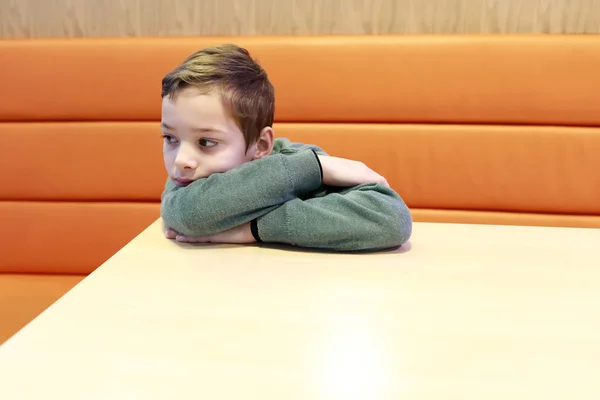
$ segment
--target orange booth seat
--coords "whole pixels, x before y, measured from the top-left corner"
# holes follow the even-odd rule
[[[160,130],[160,82],[163,75],[196,49],[232,41],[249,49],[269,73],[276,90],[276,135],[319,145],[331,154],[360,160],[384,175],[410,206],[415,221],[590,227],[600,228],[600,120],[598,93],[600,82],[600,39],[596,36],[404,36],[173,38],[1,41],[0,156],[0,342],[17,331],[159,217],[159,200],[166,176],[162,162],[162,142]]]

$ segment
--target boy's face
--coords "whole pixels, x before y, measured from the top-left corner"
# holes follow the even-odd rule
[[[195,180],[207,177],[214,173],[225,172],[256,158],[256,149],[252,145],[246,153],[246,144],[243,134],[233,119],[225,109],[218,95],[201,95],[196,89],[188,88],[180,92],[174,102],[166,97],[162,100],[162,119],[161,128],[164,138],[163,150],[165,167],[168,174],[175,184],[179,186],[185,186]]]

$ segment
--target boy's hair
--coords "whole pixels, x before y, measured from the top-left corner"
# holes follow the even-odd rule
[[[260,65],[250,57],[249,51],[234,44],[226,44],[220,46],[205,48],[190,55],[178,66],[162,78],[161,98],[167,97],[174,100],[180,91],[191,86],[205,95],[214,91],[220,95],[225,107],[231,114],[244,136],[247,148],[258,139],[263,128],[272,126],[274,118],[274,89],[266,73]]]

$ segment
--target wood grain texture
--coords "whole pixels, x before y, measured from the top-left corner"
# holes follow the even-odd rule
[[[199,0],[95,0],[0,0],[0,38],[163,36],[222,35],[303,35],[361,34],[440,34],[517,33],[592,34],[600,32],[600,0]]]

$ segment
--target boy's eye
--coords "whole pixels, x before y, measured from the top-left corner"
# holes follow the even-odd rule
[[[170,135],[166,134],[163,134],[163,138],[166,143],[168,144],[172,144],[176,141],[174,137]]]
[[[200,146],[205,147],[213,147],[217,145],[218,143],[215,141],[208,139],[200,139],[199,142]]]

